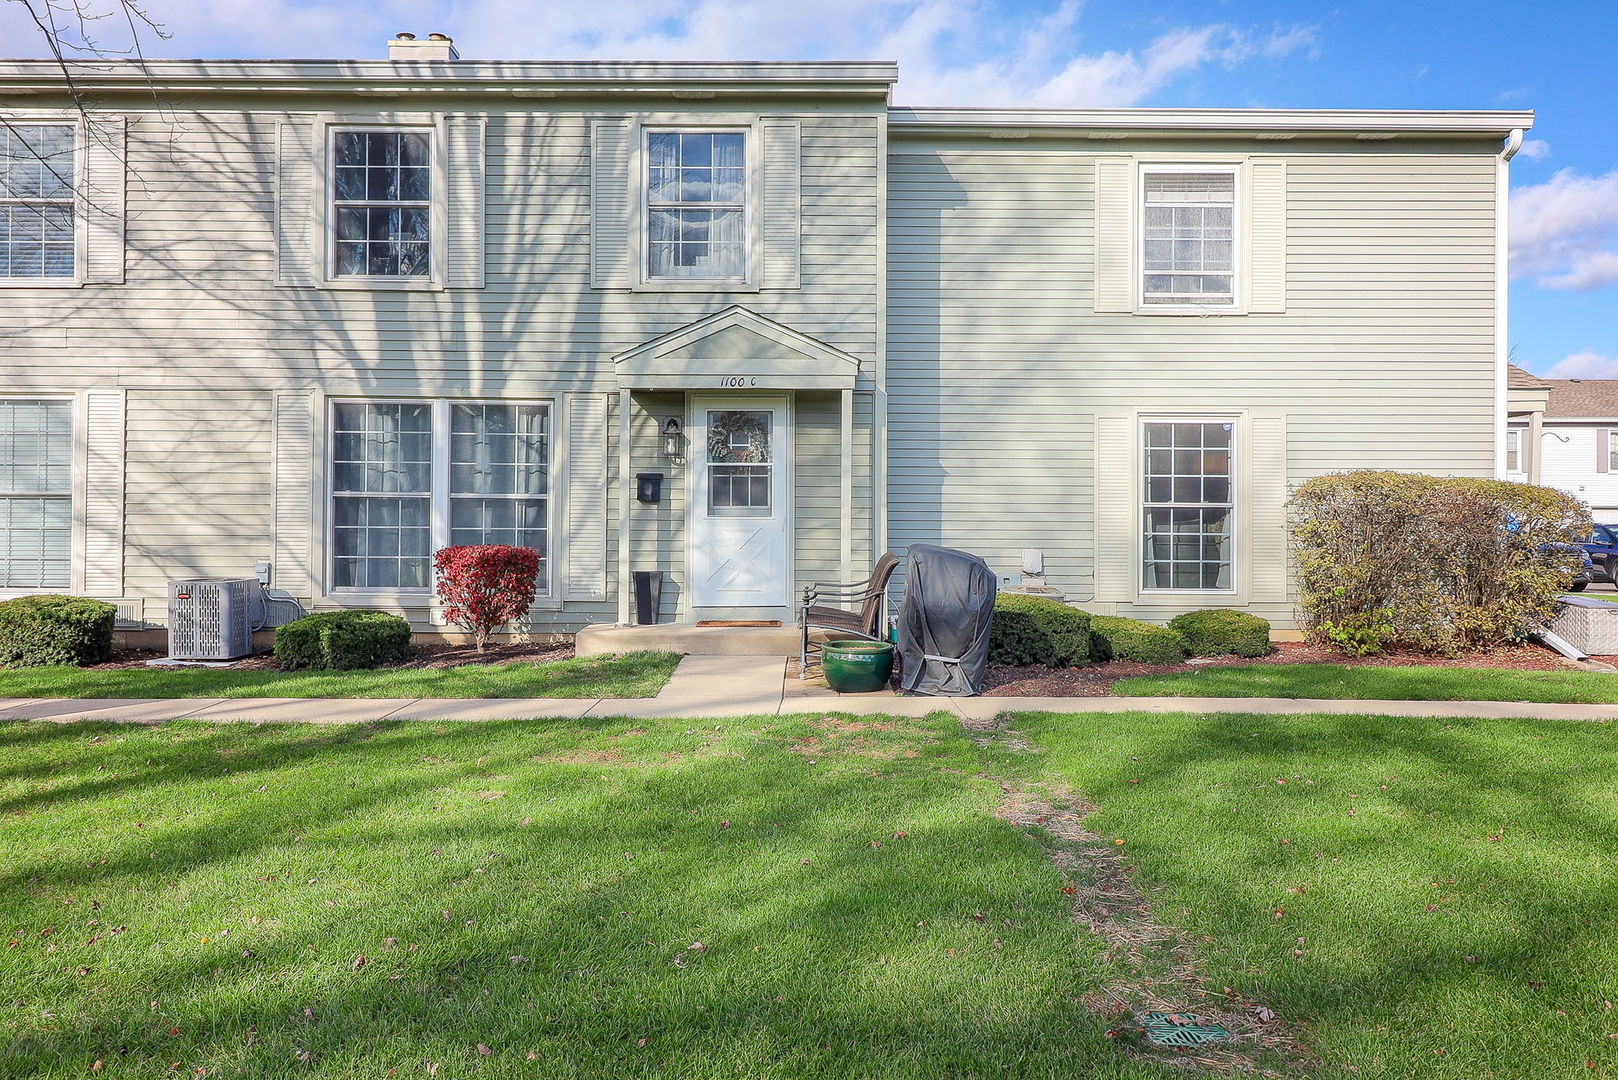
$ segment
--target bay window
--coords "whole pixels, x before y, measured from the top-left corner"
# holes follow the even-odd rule
[[[1148,420],[1143,423],[1142,589],[1232,591],[1236,516],[1234,472],[1234,422]]]
[[[331,414],[331,580],[335,589],[429,591],[432,586],[432,553],[448,545],[503,544],[533,548],[541,556],[538,595],[548,595],[550,574],[552,411],[549,403],[395,402],[334,402]]]

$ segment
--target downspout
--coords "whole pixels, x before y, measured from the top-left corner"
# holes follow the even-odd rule
[[[1507,417],[1508,318],[1509,162],[1522,146],[1524,139],[1524,128],[1513,128],[1506,139],[1497,160],[1496,177],[1495,338],[1495,455],[1494,478],[1503,478],[1505,474]]]

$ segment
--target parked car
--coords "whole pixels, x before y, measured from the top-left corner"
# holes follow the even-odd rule
[[[1595,524],[1590,540],[1581,545],[1589,554],[1593,564],[1594,580],[1618,583],[1618,538],[1618,525]]]
[[[1576,553],[1579,557],[1579,564],[1575,570],[1567,589],[1573,592],[1583,592],[1597,575],[1591,554],[1583,545],[1568,543],[1547,543],[1539,546],[1538,551],[1546,556],[1556,556]]]

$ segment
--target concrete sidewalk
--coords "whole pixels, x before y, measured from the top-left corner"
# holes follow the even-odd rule
[[[511,719],[605,717],[694,719],[756,715],[842,714],[923,716],[940,710],[967,719],[990,719],[1003,713],[1038,712],[1110,714],[1123,712],[1375,715],[1418,717],[1505,717],[1618,722],[1618,705],[1544,704],[1514,702],[1327,699],[1155,697],[1005,697],[949,698],[901,697],[890,691],[852,695],[835,694],[818,681],[799,682],[783,657],[695,655],[685,657],[661,692],[655,698],[403,699],[317,698],[59,699],[0,699],[0,720],[95,721],[147,724],[179,719],[231,722],[356,723],[390,720],[478,721]]]

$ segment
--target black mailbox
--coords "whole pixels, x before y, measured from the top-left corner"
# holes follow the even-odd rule
[[[662,485],[665,474],[659,473],[638,473],[636,477],[637,486],[636,493],[637,500],[643,503],[657,503],[661,501]]]

